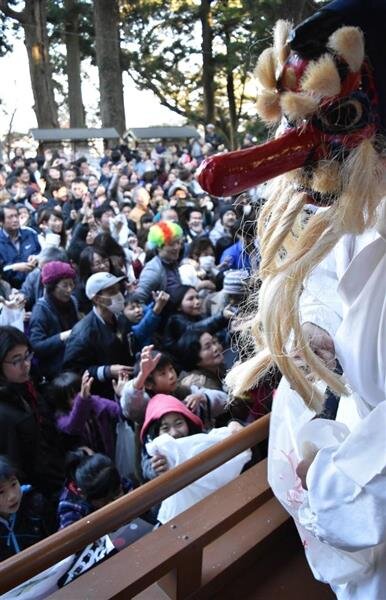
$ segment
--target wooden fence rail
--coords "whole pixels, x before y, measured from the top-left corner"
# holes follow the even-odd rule
[[[78,522],[40,542],[0,564],[0,594],[9,590],[60,561],[64,558],[80,550],[100,537],[114,530],[142,514],[156,504],[208,473],[239,453],[264,440],[268,436],[269,414],[197,456],[160,476]]]

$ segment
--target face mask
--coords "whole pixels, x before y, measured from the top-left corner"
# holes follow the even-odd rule
[[[206,271],[210,271],[215,265],[215,258],[212,256],[201,256],[200,258],[199,256],[199,261],[200,267],[204,269]]]
[[[124,299],[123,294],[120,292],[109,298],[111,302],[109,306],[106,306],[107,309],[115,315],[117,316],[123,312],[124,308]]]

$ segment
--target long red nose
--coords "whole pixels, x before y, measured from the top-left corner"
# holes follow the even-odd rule
[[[317,158],[320,159],[324,152],[320,145],[321,139],[320,131],[310,126],[299,129],[292,129],[275,139],[254,147],[237,151],[212,156],[203,161],[197,173],[197,177],[201,186],[205,191],[214,196],[232,196],[254,187],[274,177],[303,166],[307,160],[313,155],[313,150],[317,150]]]

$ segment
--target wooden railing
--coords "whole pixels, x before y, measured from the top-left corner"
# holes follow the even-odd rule
[[[80,550],[103,535],[114,530],[142,514],[153,506],[211,471],[239,453],[266,439],[269,425],[269,414],[195,457],[92,514],[73,525],[53,535],[0,564],[0,593],[4,593],[70,555]],[[187,554],[181,551],[187,546],[190,553],[202,554],[204,546],[236,524],[272,495],[268,490],[265,474],[260,485],[256,480],[254,486],[263,486],[260,494],[253,494],[253,501],[245,503],[246,509],[230,507],[231,512],[224,514],[209,536],[203,529],[193,545],[188,543],[190,538],[181,538],[169,556],[165,557],[160,566],[160,555],[155,554],[153,568],[148,563],[144,573],[137,569],[130,574],[136,581],[131,581],[117,593],[126,592],[122,597],[130,598],[132,593],[137,593],[167,573],[176,566],[175,559],[183,570],[181,559]],[[141,547],[147,556],[145,542],[146,538],[163,537],[169,531],[173,531],[171,524],[148,535],[104,563],[97,567],[98,571],[105,565],[122,564],[122,575],[126,572],[125,561],[112,563],[128,551],[135,554]],[[81,581],[88,582],[87,573],[65,589],[55,595],[59,598],[79,598],[68,589]],[[199,559],[189,564],[201,565],[194,576],[193,588],[197,588],[201,577],[202,566]],[[101,595],[99,587],[95,598],[118,598],[109,586],[105,595]],[[180,570],[177,586],[187,585],[187,574],[182,578]],[[182,524],[185,513],[176,518]],[[187,597],[181,591],[175,597]],[[176,550],[182,554],[176,559]],[[221,489],[216,494],[221,497]],[[127,593],[131,584],[132,590]],[[154,546],[153,540],[149,548]],[[266,468],[258,466],[260,470]],[[196,506],[189,510],[194,511]]]

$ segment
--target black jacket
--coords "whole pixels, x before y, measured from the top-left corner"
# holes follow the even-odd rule
[[[33,309],[30,322],[30,341],[33,349],[39,362],[39,373],[48,379],[52,379],[61,372],[66,343],[60,339],[60,333],[66,329],[70,329],[78,322],[77,306],[72,298],[69,308],[66,320],[66,328],[61,324],[61,317],[58,307],[46,293],[45,296],[37,301]]]
[[[20,469],[22,481],[34,481],[35,477],[35,471],[40,435],[37,415],[33,410],[23,394],[24,388],[21,386],[5,385],[1,385],[0,390],[0,454],[6,456]]]
[[[0,386],[0,453],[8,457],[20,472],[20,481],[32,483],[45,494],[49,495],[61,489],[64,479],[64,468],[65,450],[62,436],[58,435],[53,417],[53,412],[46,403],[45,399],[33,388],[32,383],[26,384],[8,384],[1,381]]]
[[[125,317],[118,319],[116,331],[97,316],[94,309],[76,324],[66,344],[63,367],[64,370],[73,370],[82,373],[87,369],[94,380],[93,393],[108,398],[114,397],[109,366],[115,364],[130,365],[132,361],[130,356],[129,341],[124,329]]]

